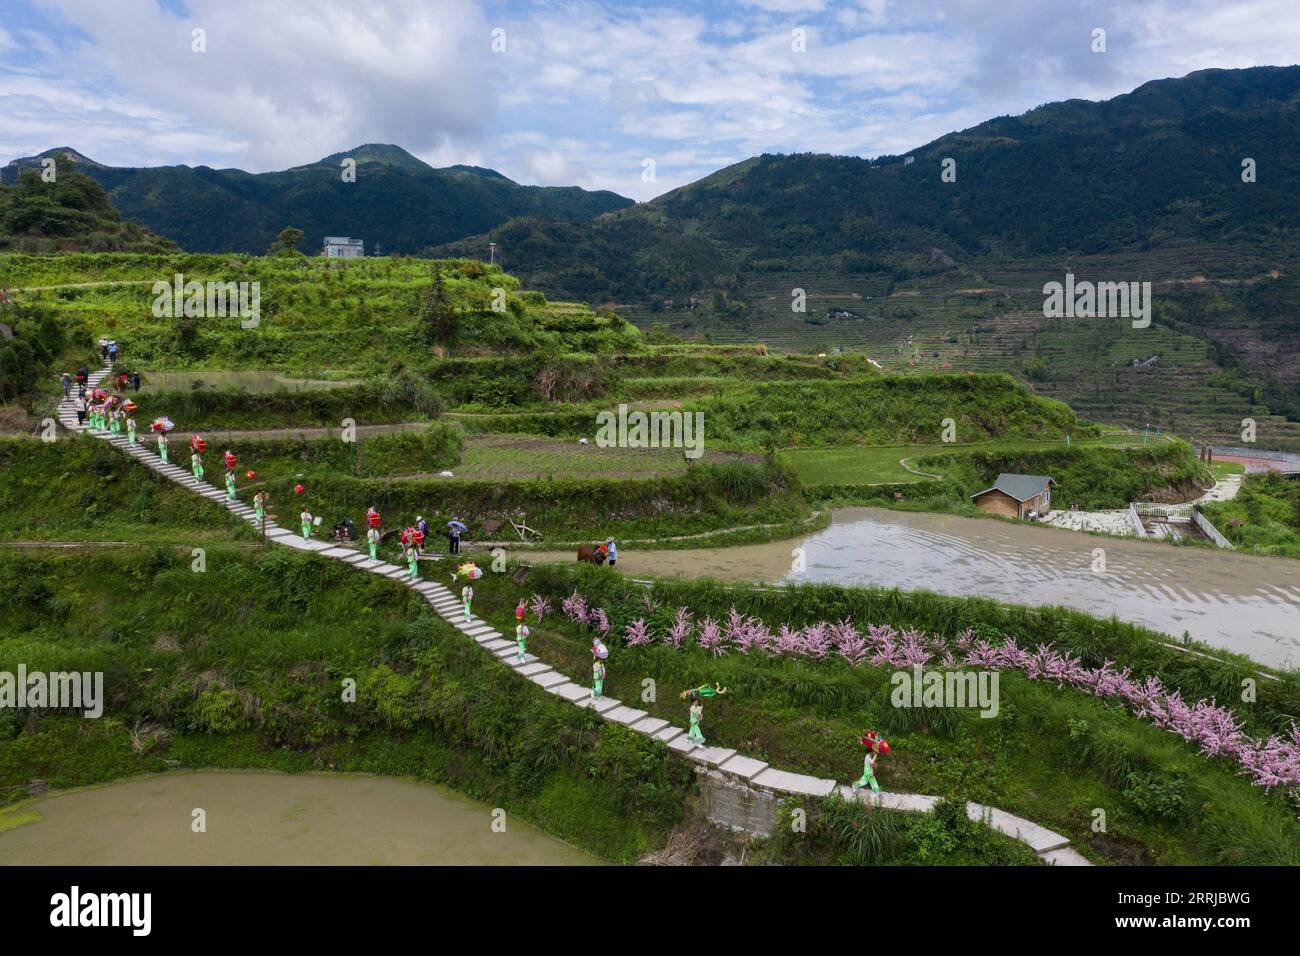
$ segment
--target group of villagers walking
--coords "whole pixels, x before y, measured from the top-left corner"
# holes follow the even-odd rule
[[[137,429],[134,414],[137,408],[136,403],[128,399],[124,401],[117,396],[108,394],[101,388],[78,395],[75,405],[79,422],[89,425],[91,429],[117,435],[126,433],[132,446],[137,444]]]

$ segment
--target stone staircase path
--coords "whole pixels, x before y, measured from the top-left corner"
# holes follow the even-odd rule
[[[529,653],[519,663],[516,642],[473,614],[467,621],[458,595],[438,582],[411,578],[406,568],[383,561],[372,561],[359,552],[327,542],[308,540],[268,519],[264,525],[268,540],[286,547],[313,552],[401,582],[422,596],[440,616],[520,675],[575,706],[593,709],[605,720],[620,723],[669,747],[704,768],[717,770],[740,784],[772,792],[780,797],[826,797],[838,790],[845,800],[868,801],[881,808],[928,813],[940,798],[927,795],[862,791],[830,780],[772,768],[765,762],[720,746],[698,746],[688,739],[684,729],[610,697],[593,700],[589,688],[577,683]],[[73,398],[69,397],[59,404],[58,419],[70,432],[84,432],[112,444],[158,474],[222,505],[237,517],[257,526],[254,509],[238,501],[228,501],[224,490],[194,478],[189,471],[174,464],[165,464],[141,442],[132,446],[124,435],[78,426]],[[999,809],[968,802],[968,815],[1029,846],[1048,864],[1091,866],[1090,862],[1070,845],[1066,837]],[[88,385],[93,388],[111,374],[110,366],[89,375]]]

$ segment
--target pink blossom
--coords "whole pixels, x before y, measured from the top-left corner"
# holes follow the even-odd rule
[[[572,620],[581,624],[587,624],[589,620],[588,606],[586,600],[575,590],[569,597],[565,598],[562,604],[563,613]]]
[[[724,643],[725,639],[719,624],[710,617],[705,617],[702,621],[697,638],[697,642],[700,647],[713,653],[715,657],[725,653]]]
[[[725,635],[728,642],[733,643],[739,643],[742,637],[746,624],[745,619],[733,605],[728,614],[725,629]]]
[[[693,624],[693,616],[687,607],[679,607],[676,613],[673,624],[662,639],[664,644],[675,649],[680,649],[691,632]]]
[[[631,624],[626,627],[626,646],[633,647],[645,645],[650,643],[652,639],[645,621],[639,618]]]
[[[720,657],[731,644],[743,653],[755,650],[786,656],[801,655],[822,661],[832,652],[854,666],[867,662],[874,666],[896,668],[922,666],[937,658],[943,666],[1018,671],[1030,679],[1056,683],[1124,704],[1135,716],[1182,738],[1208,757],[1233,759],[1256,786],[1284,789],[1293,799],[1300,799],[1300,728],[1294,722],[1286,735],[1276,733],[1263,740],[1249,737],[1235,714],[1212,699],[1187,703],[1177,691],[1170,692],[1157,677],[1134,678],[1129,668],[1117,669],[1113,661],[1105,660],[1100,667],[1087,667],[1076,657],[1058,652],[1050,643],[1023,649],[1014,637],[996,645],[967,628],[949,642],[936,635],[927,636],[912,628],[899,634],[891,625],[867,625],[864,633],[848,618],[832,625],[822,620],[797,629],[783,623],[775,634],[764,621],[742,615],[732,607],[723,626],[711,618],[703,617],[695,640],[701,649]],[[581,624],[590,624],[605,635],[611,626],[604,609],[591,607],[576,590],[562,604],[564,615]],[[694,626],[691,610],[680,606],[662,643],[677,650],[683,648]],[[653,639],[644,618],[626,627],[627,646],[647,645]],[[531,601],[534,614],[540,621],[550,609],[549,601],[536,593]],[[642,597],[648,611],[657,608],[646,594]]]
[[[800,632],[792,629],[786,624],[782,624],[774,639],[774,652],[778,655],[792,656],[801,652],[803,644]]]

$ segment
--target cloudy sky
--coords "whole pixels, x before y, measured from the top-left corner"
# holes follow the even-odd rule
[[[111,165],[203,164],[260,171],[298,165],[367,142],[397,143],[434,165],[467,163],[492,167],[523,183],[608,188],[641,201],[760,152],[900,153],[956,129],[1063,98],[1108,98],[1153,80],[1199,69],[1300,63],[1300,23],[1294,0],[753,0],[661,3],[573,0],[4,0],[0,31],[0,162],[64,144]],[[1093,53],[1093,30],[1105,29],[1105,53]]]

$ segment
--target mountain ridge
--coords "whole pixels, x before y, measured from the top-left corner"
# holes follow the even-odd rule
[[[304,229],[309,247],[327,235],[353,235],[366,239],[368,251],[378,242],[386,252],[416,254],[425,248],[484,231],[518,216],[531,215],[563,221],[584,219],[633,204],[631,200],[608,191],[590,191],[571,186],[547,187],[520,185],[494,170],[461,165],[438,169],[396,145],[370,143],[325,156],[315,162],[282,170],[259,173],[202,166],[117,167],[99,163],[68,146],[9,161],[0,180],[15,183],[21,170],[39,167],[41,159],[61,152],[104,187],[117,210],[190,251],[263,253],[286,224]],[[354,181],[344,181],[342,162],[348,158],[357,159]]]

